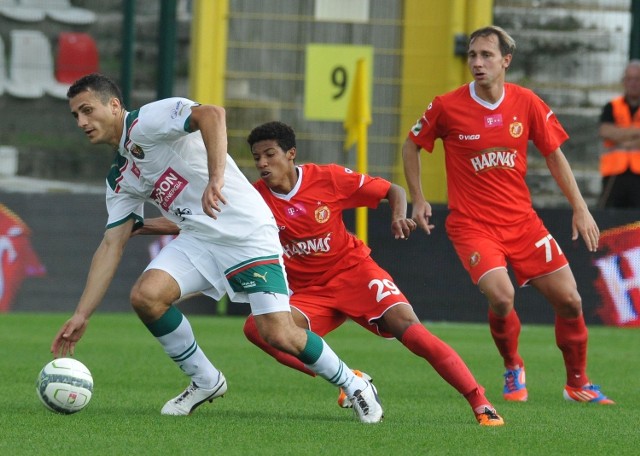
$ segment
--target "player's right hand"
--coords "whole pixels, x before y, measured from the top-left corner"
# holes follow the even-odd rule
[[[206,188],[202,197],[202,206],[203,210],[207,215],[215,220],[217,217],[216,212],[221,212],[220,204],[227,204],[226,200],[222,194],[221,190],[224,185],[224,178],[214,179],[216,178],[211,178]]]
[[[62,357],[66,357],[67,355],[74,356],[75,346],[83,335],[86,329],[88,323],[88,319],[79,315],[74,314],[62,327],[55,336],[51,346],[51,352],[55,358]]]
[[[429,220],[432,215],[432,209],[430,204],[425,200],[420,201],[412,203],[412,218],[417,224],[420,228],[424,230],[427,234],[431,234],[431,230],[435,227],[434,226]]]

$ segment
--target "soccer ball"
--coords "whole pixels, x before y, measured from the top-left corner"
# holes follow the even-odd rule
[[[92,396],[93,386],[93,381],[91,373],[85,365],[73,358],[59,358],[47,363],[41,370],[36,382],[36,393],[46,408],[54,412],[65,414],[73,414],[83,409],[89,402]]]

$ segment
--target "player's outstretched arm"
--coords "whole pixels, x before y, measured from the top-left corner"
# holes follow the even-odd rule
[[[84,290],[72,317],[66,321],[54,338],[51,347],[51,352],[56,356],[73,355],[77,343],[84,334],[90,317],[99,305],[111,282],[121,259],[124,248],[130,236],[134,221],[132,219],[120,225],[106,230],[102,241],[93,256]]]
[[[600,234],[599,229],[581,194],[574,176],[569,164],[560,147],[546,157],[546,162],[551,174],[570,204],[573,209],[572,228],[572,240],[577,240],[579,235],[584,239],[587,249],[593,253],[597,250]]]

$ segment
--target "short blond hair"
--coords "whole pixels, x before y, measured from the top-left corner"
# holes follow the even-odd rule
[[[487,37],[493,35],[497,36],[499,43],[499,48],[503,56],[511,54],[512,55],[514,54],[516,47],[515,41],[505,30],[498,26],[492,25],[478,29],[471,34],[469,40],[469,46],[477,37]]]

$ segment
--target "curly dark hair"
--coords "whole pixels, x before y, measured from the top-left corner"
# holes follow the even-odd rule
[[[259,125],[252,130],[246,140],[251,148],[257,142],[265,140],[275,140],[284,152],[292,148],[296,147],[296,141],[294,129],[288,125],[278,121],[272,121]]]

